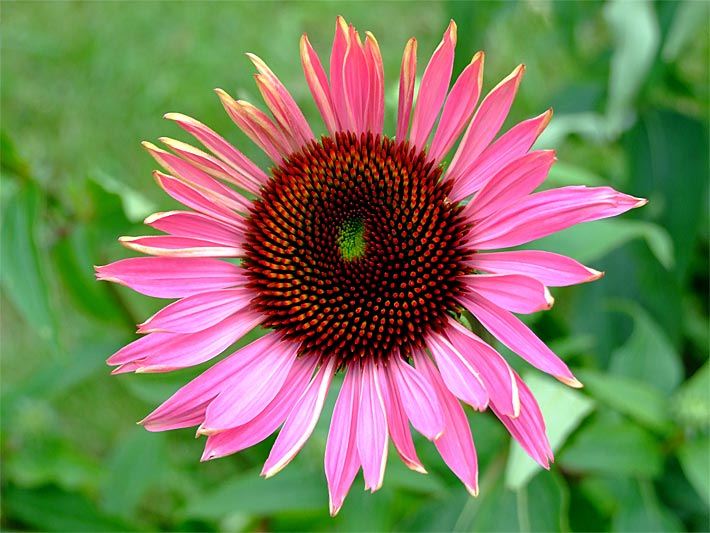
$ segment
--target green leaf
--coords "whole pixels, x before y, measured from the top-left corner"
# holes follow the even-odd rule
[[[2,267],[0,271],[0,281],[5,292],[27,323],[41,339],[47,342],[56,341],[56,324],[51,305],[47,270],[45,256],[39,242],[38,227],[43,199],[37,185],[26,181],[13,195],[7,198],[3,206],[2,227],[0,231],[0,250],[2,254]]]
[[[613,304],[613,308],[624,312],[633,318],[635,324],[633,332],[625,344],[614,352],[611,360],[610,371],[615,374],[635,379],[651,385],[667,394],[672,392],[682,380],[682,365],[678,354],[660,327],[641,306],[633,302],[626,301]]]
[[[142,222],[145,217],[156,211],[155,205],[139,192],[129,187],[123,182],[117,180],[105,173],[100,171],[95,173],[91,179],[105,191],[118,197],[121,201],[124,213],[129,221],[134,222]]]
[[[672,401],[672,410],[675,417],[679,422],[689,428],[699,428],[710,429],[710,396],[707,394],[710,389],[710,363],[706,363],[701,369],[697,370],[695,374],[678,390]]]
[[[694,438],[690,439],[684,443],[678,451],[678,457],[684,472],[686,476],[697,492],[709,507],[710,505],[710,437],[707,435],[699,435]]]
[[[684,531],[683,526],[677,518],[661,505],[656,494],[652,483],[646,480],[640,480],[631,484],[631,490],[627,491],[615,516],[612,525],[612,531],[648,533],[646,532]]]
[[[608,417],[600,417],[577,433],[560,455],[559,462],[565,469],[575,472],[593,472],[620,475],[633,475],[642,477],[653,478],[661,472],[663,459],[659,444],[653,436],[638,426],[624,420],[615,420]]]
[[[591,370],[581,370],[577,373],[587,392],[604,404],[630,417],[645,426],[658,431],[667,431],[669,427],[669,417],[667,400],[660,392],[644,383],[631,379],[612,375]]]
[[[164,445],[164,435],[147,432],[141,427],[133,427],[129,436],[119,440],[108,461],[107,468],[108,474],[102,487],[102,509],[110,514],[129,518],[134,515],[137,506],[148,489],[159,484],[165,468],[165,455],[167,451]]]
[[[57,488],[50,486],[35,490],[21,489],[11,486],[4,490],[3,506],[6,511],[6,516],[37,530],[62,532],[71,531],[125,531],[133,529],[118,519],[106,515],[98,511],[90,500],[78,493],[65,492]]]
[[[559,449],[571,433],[592,410],[594,402],[579,392],[538,374],[530,374],[525,380],[536,398],[544,416],[551,447],[555,451]],[[528,456],[517,443],[511,440],[511,448],[506,471],[506,486],[515,490],[525,486],[541,467]]]
[[[539,472],[528,485],[519,488],[516,494],[518,518],[520,531],[569,531],[568,518],[568,509],[569,493],[567,485],[561,477],[551,472]]]
[[[663,47],[662,54],[664,61],[671,62],[677,59],[681,51],[694,42],[694,37],[701,31],[707,28],[710,5],[706,2],[691,0],[683,0],[678,6]]]
[[[605,256],[610,252],[632,240],[640,238],[644,239],[658,261],[667,269],[671,268],[674,262],[673,243],[667,232],[661,227],[652,223],[634,220],[618,220],[614,219],[597,221],[578,225],[544,238],[523,247],[532,249],[541,248],[571,256],[585,263],[591,263]]]

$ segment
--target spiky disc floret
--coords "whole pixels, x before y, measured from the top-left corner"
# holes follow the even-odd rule
[[[456,297],[463,288],[459,277],[469,271],[464,263],[468,253],[462,244],[466,228],[458,207],[447,200],[450,187],[440,181],[441,167],[427,160],[426,154],[402,143],[370,134],[338,133],[334,138],[324,137],[320,143],[313,142],[291,156],[280,165],[250,212],[245,248],[246,256],[244,263],[257,296],[254,303],[266,316],[265,325],[279,331],[286,337],[302,343],[302,350],[336,357],[342,362],[358,357],[373,357],[381,360],[396,352],[407,353],[413,346],[422,346],[427,333],[444,328],[447,313],[456,309]]]

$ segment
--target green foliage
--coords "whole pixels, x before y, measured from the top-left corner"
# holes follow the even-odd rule
[[[451,2],[435,3],[287,2],[267,8],[257,2],[163,5],[143,2],[130,9],[119,3],[4,3],[1,29],[0,252],[2,370],[0,452],[2,463],[0,526],[6,530],[79,531],[403,530],[408,531],[655,531],[706,530],[710,519],[708,315],[708,2],[619,2]],[[571,390],[511,358],[541,402],[556,460],[548,473],[535,465],[490,414],[468,412],[480,461],[480,496],[472,499],[443,464],[432,444],[417,436],[418,451],[430,474],[411,473],[391,451],[384,488],[373,496],[363,492],[359,476],[338,518],[329,518],[322,458],[333,395],[311,440],[290,467],[267,481],[257,475],[274,439],[227,458],[200,464],[201,442],[190,430],[152,434],[132,424],[205,367],[163,375],[109,376],[104,359],[135,336],[135,327],[162,303],[94,279],[93,267],[128,255],[114,240],[120,235],[143,234],[142,219],[151,212],[175,208],[150,179],[154,162],[140,150],[139,141],[167,135],[188,139],[161,116],[176,110],[201,118],[264,167],[268,161],[231,123],[210,91],[221,86],[243,98],[259,101],[249,62],[234,52],[251,51],[264,58],[290,89],[317,133],[324,131],[301,74],[297,42],[304,30],[325,57],[336,13],[375,33],[382,48],[387,76],[387,129],[393,130],[401,49],[410,35],[418,37],[420,74],[449,17],[459,23],[457,73],[478,49],[486,50],[486,91],[522,61],[528,68],[507,126],[554,106],[555,118],[537,144],[558,150],[548,186],[608,184],[651,201],[645,208],[621,218],[581,225],[531,245],[570,255],[607,274],[605,278],[585,286],[555,289],[556,308],[532,320],[535,331],[568,362],[585,387]],[[346,244],[357,253],[357,230]]]

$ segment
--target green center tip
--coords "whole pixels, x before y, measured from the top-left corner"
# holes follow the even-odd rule
[[[341,227],[338,239],[341,255],[347,262],[361,257],[365,252],[366,246],[364,234],[365,234],[365,225],[360,218],[346,220]]]

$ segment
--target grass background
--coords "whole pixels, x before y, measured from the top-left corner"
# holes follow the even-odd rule
[[[64,531],[95,530],[248,530],[667,531],[708,530],[710,382],[708,366],[708,4],[703,2],[527,2],[242,2],[238,3],[80,2],[4,2],[1,6],[1,177],[2,389],[1,476],[3,529]],[[240,454],[209,463],[198,463],[202,444],[189,430],[151,435],[133,424],[196,372],[190,369],[173,374],[110,377],[103,359],[134,336],[135,325],[156,310],[159,302],[93,280],[92,266],[129,255],[114,241],[118,235],[143,233],[139,222],[151,211],[173,207],[149,177],[154,164],[138,142],[166,135],[188,140],[161,115],[175,110],[203,119],[261,165],[268,162],[229,121],[212,91],[216,86],[255,102],[259,101],[245,50],[261,55],[284,81],[320,133],[324,131],[301,75],[297,38],[306,31],[322,57],[327,55],[336,14],[377,35],[384,54],[390,133],[396,104],[396,82],[402,48],[410,35],[418,37],[420,70],[451,17],[459,26],[457,73],[478,49],[486,50],[486,90],[523,61],[528,68],[508,124],[554,107],[556,116],[539,145],[559,150],[549,184],[608,184],[651,201],[647,207],[616,220],[591,223],[547,239],[540,246],[571,255],[608,274],[596,284],[554,290],[556,308],[528,321],[567,361],[587,387],[573,392],[517,363],[541,401],[557,457],[550,473],[537,470],[489,414],[470,414],[481,470],[481,496],[472,500],[438,459],[430,442],[417,442],[430,475],[412,474],[392,456],[383,489],[374,496],[363,494],[359,477],[339,517],[329,519],[322,458],[329,417],[327,411],[301,455],[283,472],[267,482],[257,476],[272,440]]]

